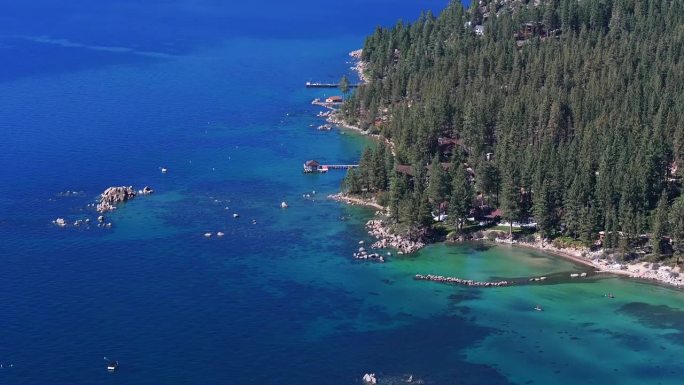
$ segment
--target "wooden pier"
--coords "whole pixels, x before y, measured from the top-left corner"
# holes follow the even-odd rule
[[[324,167],[330,169],[345,169],[356,168],[360,167],[358,165],[350,164],[345,165],[341,164],[343,165],[321,165],[321,167]]]
[[[310,82],[306,82],[305,84],[306,88],[339,88],[339,83],[326,83]],[[358,84],[349,84],[348,86],[351,88],[355,88],[361,86]]]
[[[355,164],[335,164],[327,165],[321,164],[314,160],[310,160],[304,163],[304,173],[315,173],[313,172],[321,173],[325,173],[332,169],[347,169],[356,168],[359,166]]]

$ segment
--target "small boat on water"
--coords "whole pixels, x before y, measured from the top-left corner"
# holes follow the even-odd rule
[[[539,311],[543,311],[543,309],[540,305],[536,305],[534,308],[534,310]]]
[[[107,365],[107,370],[111,372],[112,372],[118,369],[119,363],[118,365],[118,361],[109,361]]]

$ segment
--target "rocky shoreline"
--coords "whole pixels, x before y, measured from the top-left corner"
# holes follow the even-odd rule
[[[398,254],[409,254],[417,251],[426,246],[426,242],[423,238],[413,239],[406,235],[402,235],[392,234],[385,222],[381,219],[372,219],[365,224],[369,234],[379,240],[371,245],[371,249],[381,249],[390,248],[398,250]]]
[[[355,64],[351,69],[357,73],[362,84],[363,83],[368,83],[368,78],[366,72],[368,67],[368,63],[362,60],[363,49],[359,49],[349,53],[349,55],[356,60]]]
[[[368,200],[360,198],[349,196],[343,193],[338,193],[336,194],[332,194],[327,197],[329,199],[340,202],[345,203],[349,205],[355,206],[357,205],[371,207],[381,211],[385,211],[387,209],[373,200]]]
[[[395,234],[391,232],[387,223],[384,219],[372,219],[367,222],[365,226],[369,235],[377,239],[369,248],[374,250],[391,248],[397,250],[399,254],[409,254],[417,251],[426,246],[427,242],[422,236],[412,237],[406,234]],[[355,205],[371,207],[377,209],[375,216],[383,216],[387,209],[379,204],[374,200],[370,200],[352,196],[342,193],[328,195],[329,199],[351,205]],[[354,254],[355,259],[373,259],[383,262],[385,258],[376,253],[369,253],[364,250]]]

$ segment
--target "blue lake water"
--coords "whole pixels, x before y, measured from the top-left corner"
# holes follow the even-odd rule
[[[369,240],[362,225],[373,212],[327,201],[325,195],[338,191],[343,174],[302,175],[302,162],[310,158],[328,162],[355,162],[368,139],[342,131],[320,132],[310,126],[320,124],[310,100],[336,91],[304,89],[307,80],[334,81],[350,73],[347,52],[357,48],[377,24],[391,25],[398,19],[413,20],[423,8],[442,9],[446,1],[375,0],[335,2],[304,0],[239,4],[217,1],[119,1],[32,1],[28,4],[4,4],[0,27],[0,295],[0,384],[358,384],[364,372],[378,372],[381,381],[411,373],[434,384],[572,384],[577,383],[680,384],[684,369],[684,296],[672,289],[620,279],[607,279],[588,283],[473,290],[412,280],[414,273],[437,273],[484,279],[575,271],[580,268],[557,258],[518,249],[436,245],[383,265],[358,263],[350,258],[360,239]],[[153,186],[156,194],[131,201],[107,216],[114,228],[56,227],[50,222],[59,216],[71,221],[98,216],[89,205],[101,191],[111,185]],[[117,373],[106,373],[104,356],[121,361]],[[205,239],[204,232],[225,231],[225,237]],[[529,310],[536,302],[544,305],[543,315]],[[616,293],[615,301],[603,298],[605,292]],[[287,201],[291,208],[280,210],[280,201]]]

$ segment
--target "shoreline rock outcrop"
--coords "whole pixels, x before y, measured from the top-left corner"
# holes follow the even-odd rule
[[[368,233],[379,240],[371,245],[371,249],[376,249],[393,248],[399,250],[400,253],[405,254],[412,253],[426,246],[426,243],[422,240],[412,240],[409,236],[403,235],[392,234],[389,230],[384,221],[380,219],[372,219],[367,222],[366,225]]]

